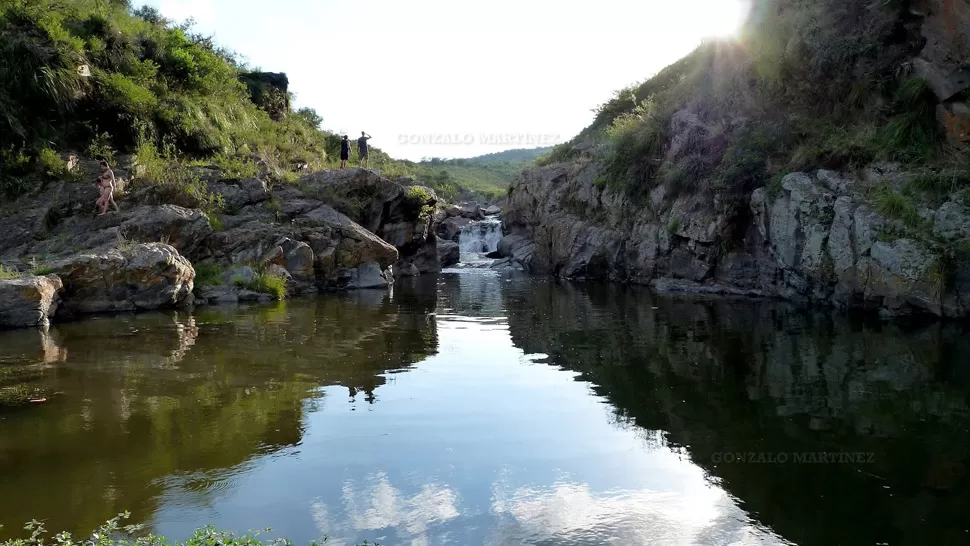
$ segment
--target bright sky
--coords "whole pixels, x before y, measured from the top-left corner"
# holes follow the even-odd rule
[[[298,107],[311,106],[324,118],[324,128],[355,136],[366,130],[373,138],[370,143],[399,158],[468,157],[514,148],[529,148],[568,140],[592,121],[592,109],[612,97],[613,91],[648,77],[693,49],[703,37],[729,35],[740,23],[748,0],[601,0],[583,2],[564,0],[365,0],[361,1],[307,0],[145,0],[176,22],[193,16],[197,31],[214,35],[218,43],[243,55],[251,65],[266,71],[287,73]]]

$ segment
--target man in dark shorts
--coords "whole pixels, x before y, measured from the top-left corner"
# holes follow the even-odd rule
[[[367,140],[373,137],[362,131],[361,136],[357,141],[361,168],[367,168],[368,153],[368,149]]]
[[[341,146],[340,157],[341,160],[340,169],[344,169],[346,167],[346,163],[349,158],[350,154],[350,145],[349,140],[347,135],[343,135],[341,142]]]

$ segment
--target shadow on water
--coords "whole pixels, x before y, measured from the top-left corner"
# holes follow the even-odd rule
[[[662,432],[666,443],[706,471],[710,480],[731,493],[745,510],[789,540],[801,545],[860,544],[970,544],[970,439],[968,401],[970,391],[970,342],[967,325],[938,323],[916,328],[864,323],[776,303],[666,298],[631,288],[534,283],[526,290],[504,290],[503,296],[513,342],[527,353],[548,354],[547,363],[577,372],[615,407],[616,422]],[[825,461],[821,452],[862,453]]]
[[[30,331],[0,332],[0,394],[0,453],[0,515],[6,525],[0,536],[18,535],[21,522],[45,518],[48,529],[87,532],[119,511],[132,510],[134,520],[144,520],[154,514],[168,478],[192,475],[195,482],[182,485],[203,496],[223,486],[206,480],[207,472],[237,466],[254,457],[300,444],[303,435],[305,415],[325,395],[320,387],[340,385],[374,403],[374,390],[385,383],[385,372],[403,369],[437,352],[437,336],[433,317],[436,301],[433,279],[430,286],[404,284],[398,293],[371,291],[263,306],[198,308],[194,313],[157,313],[103,317],[52,327],[49,333]],[[26,398],[46,397],[45,403],[20,405]]]

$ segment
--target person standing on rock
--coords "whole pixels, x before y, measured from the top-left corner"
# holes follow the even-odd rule
[[[368,153],[368,149],[367,140],[373,137],[362,131],[361,136],[357,141],[360,164],[360,167],[366,169],[367,167]]]
[[[116,180],[113,172],[106,161],[100,161],[100,167],[102,172],[98,180],[98,185],[100,196],[96,204],[101,207],[101,212],[99,216],[107,213],[108,205],[113,205],[116,212],[121,212],[113,196]]]
[[[347,135],[343,135],[341,142],[341,146],[340,157],[341,160],[340,169],[344,169],[349,158],[350,154],[350,146],[349,139]]]

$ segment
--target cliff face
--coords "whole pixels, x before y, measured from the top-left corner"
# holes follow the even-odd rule
[[[604,106],[593,125],[539,166],[528,170],[513,182],[505,208],[506,238],[499,249],[533,272],[575,279],[596,279],[648,284],[658,289],[767,296],[875,309],[889,315],[920,313],[959,318],[970,314],[970,183],[966,124],[968,78],[964,52],[970,50],[970,0],[914,2],[899,11],[865,13],[866,1],[850,0],[832,13],[779,0],[757,3],[755,13],[776,13],[763,7],[776,6],[782,20],[752,18],[748,49],[726,44],[704,47],[629,93],[642,104],[633,110],[618,97]],[[847,66],[826,80],[822,68],[835,57],[808,30],[772,37],[775,23],[823,25],[827,16],[844,36],[829,49],[845,48]],[[855,47],[872,33],[885,43],[877,49]],[[851,74],[870,83],[853,87]],[[768,44],[783,53],[767,55]]]
[[[646,204],[637,203],[621,193],[592,183],[598,166],[590,162],[550,166],[525,173],[515,184],[507,202],[505,251],[532,272],[574,279],[596,279],[649,284],[659,289],[775,297],[828,303],[841,307],[870,307],[891,314],[927,313],[960,318],[970,313],[970,265],[939,254],[934,242],[894,234],[903,231],[902,222],[882,216],[865,196],[866,189],[904,179],[901,173],[891,167],[867,169],[864,179],[821,169],[815,173],[793,173],[785,177],[777,193],[761,188],[752,193],[747,209],[730,216],[718,213],[711,203],[698,196],[667,198],[660,187]],[[953,244],[970,236],[970,213],[958,198],[922,211],[937,237]]]

